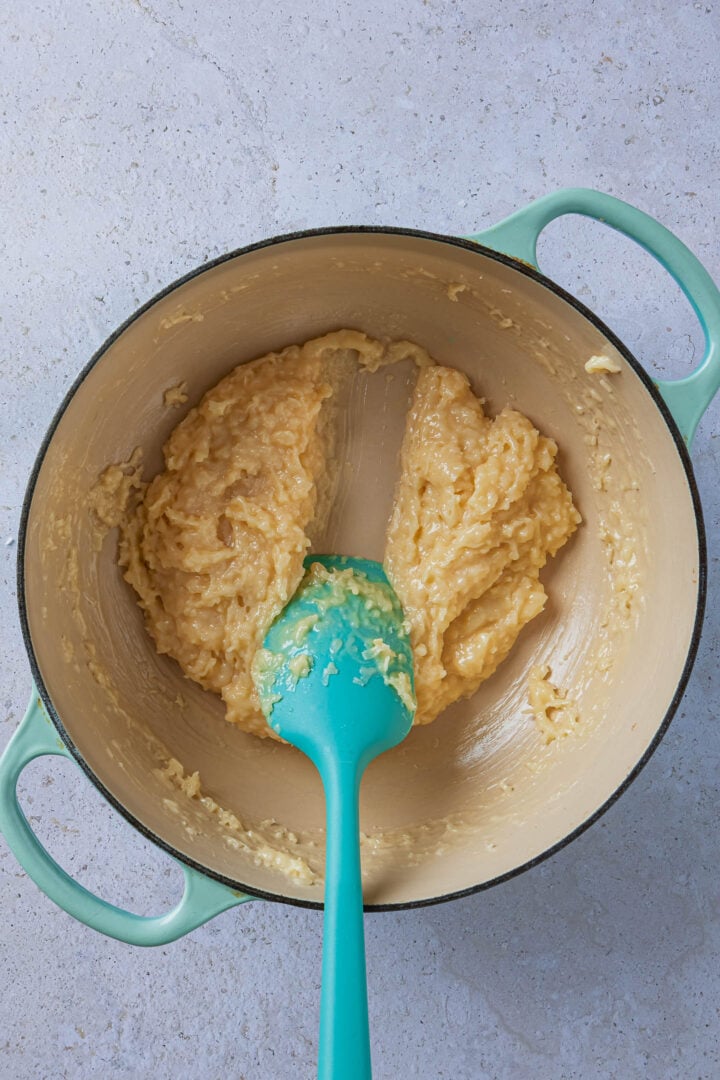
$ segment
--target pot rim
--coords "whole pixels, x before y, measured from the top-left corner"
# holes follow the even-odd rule
[[[160,301],[186,283],[224,263],[259,250],[292,241],[328,235],[369,234],[396,235],[431,240],[479,253],[523,274],[565,301],[587,320],[617,349],[644,385],[665,422],[683,466],[694,509],[698,544],[698,591],[695,618],[686,658],[675,692],[648,747],[633,768],[601,806],[563,838],[523,864],[484,882],[445,894],[402,902],[364,905],[367,912],[396,911],[430,906],[473,895],[516,877],[550,858],[590,828],[621,796],[647,764],[663,738],[684,694],[698,651],[704,615],[707,589],[707,558],[705,526],[700,498],[688,447],[654,381],[614,332],[576,297],[528,263],[494,250],[476,241],[428,231],[386,226],[332,226],[280,234],[227,252],[182,275],[141,305],[102,343],[72,383],[51,420],[33,465],[23,500],[19,525],[17,557],[17,597],[21,630],[35,684],[47,713],[75,761],[105,799],[143,836],[183,864],[231,888],[257,898],[321,911],[323,904],[319,901],[300,899],[247,886],[209,868],[182,853],[143,824],[106,787],[93,772],[65,728],[46,687],[31,638],[25,594],[25,555],[28,521],[37,480],[48,449],[64,413],[81,384],[119,338],[133,323]]]

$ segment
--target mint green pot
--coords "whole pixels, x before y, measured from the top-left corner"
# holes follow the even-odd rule
[[[318,894],[272,886],[272,878],[225,870],[215,849],[206,859],[188,845],[167,836],[161,826],[135,812],[124,795],[107,780],[102,760],[77,744],[83,709],[90,719],[96,712],[77,691],[61,704],[62,665],[51,655],[58,651],[57,627],[50,623],[43,632],[37,601],[36,568],[30,572],[37,500],[49,497],[43,467],[54,452],[57,435],[111,353],[160,311],[173,314],[176,292],[201,286],[207,275],[223,273],[247,259],[271,256],[279,260],[298,243],[393,242],[395,238],[445,253],[449,259],[460,252],[466,268],[476,259],[491,260],[508,279],[529,282],[534,290],[569,308],[624,357],[665,434],[686,489],[694,585],[673,690],[655,710],[643,743],[632,746],[624,771],[608,779],[607,788],[558,828],[497,872],[464,867],[433,883],[370,898],[368,908],[389,909],[453,898],[501,881],[539,862],[580,833],[610,805],[646,762],[667,727],[687,681],[696,650],[705,596],[705,552],[701,512],[687,450],[699,421],[720,385],[720,294],[705,270],[680,240],[646,214],[613,197],[585,189],[569,189],[544,197],[483,233],[461,240],[410,231],[369,229],[324,230],[275,239],[233,253],[190,274],[140,310],[99,350],[70,392],[50,428],[33,471],[22,516],[19,549],[19,596],[21,620],[35,681],[28,710],[0,760],[0,828],[19,863],[48,896],[73,917],[104,934],[134,945],[160,945],[175,940],[227,909],[257,896],[319,907]],[[536,244],[541,231],[551,220],[566,214],[580,214],[606,223],[642,245],[669,271],[689,299],[701,323],[705,339],[704,357],[698,366],[681,380],[652,382],[620,342],[594,315],[537,271]],[[26,764],[43,755],[60,755],[78,760],[88,777],[132,823],[180,861],[186,878],[183,898],[173,910],[158,917],[140,917],[105,902],[72,879],[44,850],[18,804],[15,787]],[[289,323],[268,328],[268,340],[295,341],[312,335],[291,330],[297,298],[288,293]],[[91,400],[83,402],[89,433],[113,419]],[[219,357],[217,370],[208,370],[192,392],[201,391],[232,365],[232,350]],[[206,325],[180,313],[172,333],[202,334]],[[204,365],[201,335],[190,350],[198,366]],[[163,372],[152,387],[157,397],[168,382]],[[138,362],[139,343],[127,357],[128,370]],[[157,341],[157,319],[148,332],[147,342]],[[122,387],[118,392],[118,409],[128,408]],[[64,483],[62,472],[55,473],[55,484]]]

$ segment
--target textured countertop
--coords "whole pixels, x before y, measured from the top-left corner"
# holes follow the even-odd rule
[[[337,223],[402,225],[462,234],[477,231],[542,193],[573,184],[596,187],[632,201],[673,228],[720,280],[717,45],[720,15],[716,2],[527,4],[438,0],[296,1],[282,5],[223,0],[91,0],[86,4],[21,0],[0,12],[2,228],[0,356],[0,600],[4,630],[0,685],[0,746],[4,746],[23,712],[31,683],[14,601],[16,534],[21,497],[43,432],[72,378],[106,336],[157,289],[210,257],[278,232]],[[595,827],[547,863],[506,885],[449,905],[367,918],[367,940],[376,1077],[504,1079],[719,1077],[720,907],[718,811],[720,408],[716,401],[699,429],[693,455],[708,525],[711,602],[695,670],[680,710],[659,750],[634,785]],[[120,945],[75,923],[36,890],[0,840],[0,1076],[17,1080],[70,1077],[236,1080],[311,1078],[314,1069],[321,932],[320,914],[259,902],[228,913],[176,944],[147,952]],[[701,334],[681,293],[647,256],[599,225],[568,219],[550,227],[540,249],[543,268],[601,314],[652,371],[685,373],[701,353]],[[109,809],[74,766],[44,759],[29,767],[20,783],[24,807],[52,851],[82,882],[139,911],[159,911],[178,895],[180,871]]]

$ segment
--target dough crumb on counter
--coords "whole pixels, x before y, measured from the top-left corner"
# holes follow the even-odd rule
[[[528,682],[528,700],[536,725],[545,738],[546,743],[570,735],[576,730],[580,720],[579,711],[577,705],[567,692],[556,685],[550,680],[551,670],[548,664],[534,666],[531,670]]]
[[[592,374],[615,374],[620,373],[622,369],[620,364],[612,358],[602,355],[594,355],[587,360],[584,366],[586,372]]]

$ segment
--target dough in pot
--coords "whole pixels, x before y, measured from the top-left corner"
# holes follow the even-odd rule
[[[296,589],[303,572],[303,560],[309,543],[305,530],[315,514],[317,477],[324,468],[324,448],[318,424],[321,406],[332,390],[321,378],[321,356],[293,347],[238,367],[203,397],[173,432],[164,449],[165,470],[155,477],[121,529],[120,556],[126,579],[135,590],[158,650],[175,658],[187,676],[223,697],[228,720],[255,734],[270,735],[251,675],[251,663],[270,623]]]
[[[213,388],[174,430],[164,449],[165,468],[140,494],[121,522],[120,563],[137,595],[158,650],[175,658],[189,678],[224,698],[227,719],[255,735],[275,737],[262,714],[252,675],[252,663],[270,625],[300,584],[315,517],[324,513],[333,492],[328,459],[334,436],[325,403],[333,391],[327,377],[333,352],[351,353],[368,372],[407,357],[420,368],[404,435],[395,499],[386,537],[385,568],[401,602],[411,631],[418,724],[430,722],[453,701],[472,694],[506,657],[524,625],[541,611],[547,598],[538,573],[568,539],[581,519],[554,464],[558,447],[519,412],[507,408],[493,419],[486,416],[466,377],[454,369],[435,365],[425,351],[411,342],[380,342],[348,329],[240,365]]]
[[[524,625],[542,610],[547,597],[538,572],[568,539],[581,519],[555,466],[556,442],[540,435],[528,418],[508,408],[493,419],[487,418],[465,375],[453,369],[438,366],[420,371],[402,445],[400,475],[387,536],[385,568],[410,622],[417,702],[416,724],[430,722],[453,701],[471,695],[506,657]]]

